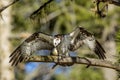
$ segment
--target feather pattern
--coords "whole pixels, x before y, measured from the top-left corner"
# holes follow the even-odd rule
[[[85,44],[85,45],[89,47],[89,49],[93,51],[97,54],[100,59],[105,59],[106,58],[105,54],[105,50],[103,48],[100,44],[95,38],[92,34],[83,28],[81,27],[77,27],[74,31],[69,34],[71,36],[72,40],[71,41],[70,48],[68,48],[72,51],[76,50],[81,46]],[[74,36],[75,35],[77,36]]]
[[[37,32],[33,34],[29,37],[19,46],[14,50],[10,56],[10,61],[8,61],[12,63],[12,65],[16,65],[15,66],[19,63],[23,61],[25,61],[29,59],[29,56],[36,52],[38,50],[52,50],[54,46],[53,45],[53,37],[46,34],[40,33],[41,32]]]
[[[54,37],[48,35],[40,32],[37,32],[33,34],[24,41],[21,45],[16,48],[10,56],[10,61],[8,61],[12,63],[12,65],[16,65],[21,62],[26,61],[29,59],[30,55],[31,55],[37,51],[40,50],[48,50],[55,51],[55,54],[58,55],[69,56],[68,52],[70,51],[74,51],[81,47],[82,45],[86,45],[90,48],[89,49],[93,51],[97,54],[100,59],[104,59],[106,58],[105,54],[105,50],[103,48],[100,44],[95,38],[92,34],[83,28],[81,27],[77,27],[74,31],[68,34],[62,35],[64,34],[59,34],[54,36]],[[57,46],[56,44],[57,41]]]

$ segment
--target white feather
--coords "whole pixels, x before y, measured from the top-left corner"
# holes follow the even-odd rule
[[[94,38],[90,37],[89,37],[84,40],[83,41],[90,49],[94,49],[95,47],[95,42]]]
[[[53,45],[56,47],[61,41],[60,38],[55,38],[53,41]]]

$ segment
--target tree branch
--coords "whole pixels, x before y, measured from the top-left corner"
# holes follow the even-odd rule
[[[95,66],[109,68],[114,69],[118,71],[120,71],[120,65],[118,65],[114,63],[113,63],[110,61],[95,59],[88,58],[78,57],[66,57],[58,61],[58,56],[38,56],[32,55],[34,56],[31,56],[27,62],[44,62],[53,63],[57,63],[61,65],[64,64],[62,65],[67,64],[82,64],[89,65],[90,64],[90,66]],[[88,61],[88,59],[91,63],[91,65]]]
[[[120,0],[95,0],[98,2],[107,2],[111,4],[113,4],[117,6],[120,6]]]
[[[0,13],[3,11],[7,8],[19,1],[21,0],[14,0],[13,2],[1,8],[0,9]]]
[[[30,18],[33,19],[33,18],[37,13],[38,15],[40,10],[41,10],[53,1],[54,0],[49,0],[46,2],[35,11],[30,15]]]

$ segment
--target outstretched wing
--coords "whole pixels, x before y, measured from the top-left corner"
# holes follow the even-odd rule
[[[53,45],[53,37],[39,32],[37,32],[33,34],[24,41],[21,45],[16,48],[10,56],[10,61],[8,61],[12,63],[12,65],[16,65],[21,62],[27,59],[29,59],[29,56],[34,53],[38,50],[52,50],[54,46]]]
[[[88,46],[90,49],[91,50],[95,52],[98,56],[100,59],[105,59],[106,58],[105,54],[105,50],[103,48],[100,44],[95,38],[92,34],[83,28],[81,27],[77,27],[74,31],[69,34],[72,39],[71,40],[70,50],[73,51],[77,49],[84,44]]]

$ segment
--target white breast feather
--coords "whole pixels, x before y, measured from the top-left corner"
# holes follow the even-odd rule
[[[82,41],[91,49],[94,49],[95,47],[95,40],[86,39]]]

